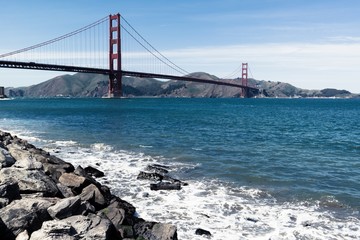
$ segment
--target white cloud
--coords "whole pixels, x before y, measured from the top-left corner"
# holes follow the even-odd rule
[[[360,36],[333,36],[335,37],[331,37],[327,38],[331,41],[336,42],[356,42],[360,43]]]

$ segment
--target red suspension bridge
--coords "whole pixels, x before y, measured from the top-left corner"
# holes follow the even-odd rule
[[[0,55],[0,67],[5,68],[11,68],[56,71],[75,72],[105,74],[109,76],[109,97],[122,97],[122,76],[129,76],[143,78],[153,78],[195,82],[222,85],[240,88],[242,97],[248,97],[253,93],[257,93],[258,89],[248,85],[248,64],[243,62],[241,70],[241,84],[234,83],[224,80],[216,80],[191,77],[188,72],[173,62],[161,53],[154,47],[119,14],[105,17],[91,24],[72,32],[42,43]]]

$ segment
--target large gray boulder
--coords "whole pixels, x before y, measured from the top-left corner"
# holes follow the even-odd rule
[[[174,226],[170,224],[157,223],[155,222],[140,221],[134,225],[134,229],[136,237],[142,237],[142,239],[151,240],[177,240],[177,228]]]
[[[101,192],[94,184],[90,184],[90,185],[86,187],[83,189],[81,194],[79,195],[82,201],[87,201],[91,203],[96,209],[101,209],[109,204]]]
[[[35,159],[43,164],[43,167],[46,174],[51,175],[53,179],[58,180],[60,176],[64,173],[68,173],[74,171],[74,169],[73,165],[67,162],[66,162],[59,158],[55,156],[53,156],[46,152],[40,149],[31,149],[30,152],[32,152],[34,159]]]
[[[60,220],[56,220],[44,222],[42,228],[31,235],[30,240],[45,240],[60,239],[71,240],[75,239],[98,240],[114,240],[121,239],[120,235],[113,225],[109,219],[93,214],[89,214],[88,216],[84,216],[80,215],[70,217]]]
[[[58,239],[65,240],[78,240],[77,234],[74,228],[72,227],[70,222],[60,221],[52,220],[54,221],[48,221],[44,222],[40,230],[36,231],[31,235],[30,240],[60,240]]]
[[[48,208],[47,210],[50,216],[54,219],[61,219],[69,217],[78,213],[79,208],[81,203],[81,200],[79,196],[75,196],[77,197],[72,197],[59,200],[56,204]]]
[[[176,226],[170,224],[162,223],[156,223],[153,227],[151,231],[153,236],[154,236],[154,239],[161,240],[177,240],[177,230]]]
[[[9,168],[4,168],[0,170],[0,182],[14,181],[18,183],[20,191],[20,194],[40,193],[45,197],[52,197],[61,195],[59,191],[55,182],[48,176],[42,171],[38,170],[29,170],[18,168],[11,167]]]
[[[43,221],[46,221],[51,219],[47,211],[48,208],[55,203],[55,199],[39,198],[25,198],[27,199],[16,200],[0,210],[0,218],[5,225],[7,229],[6,233],[1,235],[1,239],[12,239],[20,233],[26,230],[30,233],[37,230],[41,227]]]
[[[80,194],[84,188],[90,184],[90,182],[86,177],[75,175],[77,174],[71,173],[64,173],[60,176],[59,181],[60,183],[72,189],[73,192],[77,194]]]
[[[42,169],[43,167],[43,165],[39,162],[34,159],[31,153],[27,150],[20,148],[21,147],[15,144],[11,144],[7,146],[11,155],[16,161],[16,163],[12,166],[18,168],[23,168],[31,170],[38,169]]]

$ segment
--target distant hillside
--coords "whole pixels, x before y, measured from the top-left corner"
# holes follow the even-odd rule
[[[108,93],[108,77],[103,75],[78,73],[73,75],[65,75],[59,76],[39,84],[27,87],[13,88],[6,88],[5,93],[10,97],[106,97]],[[123,77],[123,96],[128,97],[138,97],[142,96],[159,97],[207,97],[211,98],[230,97],[240,97],[241,90],[238,88],[208,84],[203,84],[191,82],[175,81],[161,81],[154,79],[145,79],[141,78]],[[252,97],[360,97],[345,90],[328,89],[318,90],[308,90],[300,89],[286,83],[266,81],[258,81],[253,79],[249,79],[249,84],[261,88],[260,93]],[[215,76],[206,73],[198,72],[190,74],[190,76],[205,79],[220,80]],[[233,83],[240,83],[241,79],[226,80]]]

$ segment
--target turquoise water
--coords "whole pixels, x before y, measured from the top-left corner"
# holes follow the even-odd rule
[[[305,209],[319,214],[330,213],[346,222],[350,217],[349,224],[358,224],[360,204],[360,100],[352,99],[185,99],[147,98],[145,99],[16,99],[0,102],[0,129],[10,131],[25,137],[37,144],[59,153],[66,160],[83,163],[102,162],[104,169],[110,168],[108,182],[115,184],[119,176],[110,169],[129,168],[125,175],[139,170],[149,162],[158,162],[174,166],[173,176],[189,181],[198,186],[205,183],[209,189],[195,193],[189,193],[195,199],[203,194],[206,198],[211,197],[203,192],[212,190],[217,197],[222,196],[217,202],[234,197],[247,200],[247,204],[255,204],[261,201],[264,206],[277,208],[277,216],[290,204],[292,208]],[[264,233],[259,232],[244,236],[240,232],[248,231],[241,225],[228,228],[235,234],[234,239],[267,237],[279,229],[266,222],[272,228]],[[359,230],[349,227],[350,230],[338,230],[341,237],[360,237]],[[295,236],[294,229],[302,226],[300,221],[292,227],[283,227],[286,237]],[[119,194],[128,194],[133,190],[120,185],[117,190]],[[225,211],[226,203],[220,203],[225,216],[238,217]],[[210,211],[211,205],[218,204],[213,202],[203,207],[205,212]],[[188,238],[188,226],[183,228],[183,237]],[[145,209],[148,203],[144,202],[140,207]],[[235,204],[230,210],[236,212]],[[265,219],[265,215],[260,215],[259,219]],[[158,216],[149,214],[150,219]],[[218,231],[220,237],[223,230],[213,230]],[[125,160],[132,163],[128,166]],[[323,232],[317,234],[321,238]]]

